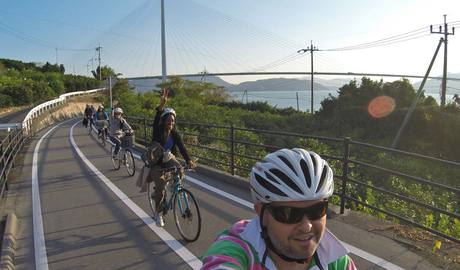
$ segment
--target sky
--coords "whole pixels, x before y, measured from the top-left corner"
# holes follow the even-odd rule
[[[314,71],[319,72],[350,72],[424,75],[442,34],[430,34],[429,26],[434,24],[437,31],[446,13],[450,33],[453,25],[460,29],[460,0],[427,1],[423,0],[384,0],[380,1],[336,0],[309,1],[303,0],[231,0],[165,0],[167,74],[197,73],[201,71],[214,72],[289,71],[297,72],[310,71],[310,54],[297,54],[298,49],[307,48],[311,43],[320,50],[314,52]],[[161,75],[160,10],[160,0],[77,0],[73,1],[51,0],[0,0],[0,57],[30,62],[47,62],[64,64],[67,73],[87,75],[97,64],[95,47],[101,46],[102,65],[109,65],[125,77]],[[460,73],[460,31],[448,37],[448,73]],[[442,74],[443,49],[441,50],[430,75],[437,76]],[[224,77],[226,81],[235,82],[254,79],[258,77]],[[351,50],[334,50],[361,44],[380,45],[373,47],[366,46],[355,47]],[[395,41],[392,45],[382,41]]]

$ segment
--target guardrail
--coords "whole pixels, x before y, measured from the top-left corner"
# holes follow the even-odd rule
[[[0,199],[3,195],[4,191],[8,189],[7,177],[12,167],[14,167],[14,160],[24,144],[36,130],[33,130],[33,125],[35,120],[44,113],[65,103],[68,98],[90,94],[105,90],[104,88],[90,90],[66,93],[53,100],[42,103],[30,110],[22,123],[17,123],[1,124],[8,132],[7,136],[2,140],[0,142]]]
[[[460,185],[456,180],[460,174],[460,163],[360,142],[345,138],[334,138],[285,132],[250,129],[210,124],[178,122],[177,124],[184,136],[185,143],[192,151],[192,156],[199,158],[201,162],[231,173],[247,177],[252,165],[268,153],[281,148],[302,147],[313,149],[329,162],[334,170],[336,203],[340,205],[341,214],[347,208],[360,209],[377,215],[396,219],[403,223],[409,224],[460,244],[458,227],[460,223]],[[152,119],[141,117],[127,117],[130,123],[138,132],[137,141],[143,144],[151,142]],[[270,142],[270,144],[263,144],[258,141]],[[418,168],[419,173],[412,168]]]
[[[91,90],[83,91],[71,92],[64,94],[60,95],[58,98],[42,103],[29,111],[22,123],[22,128],[26,130],[26,134],[29,134],[31,130],[33,119],[41,115],[45,112],[58,106],[66,103],[67,99],[73,97],[90,94],[105,90],[105,88],[99,88]]]
[[[0,197],[2,197],[5,189],[8,189],[7,182],[7,177],[11,169],[14,165],[14,161],[19,151],[22,147],[26,139],[26,136],[24,136],[24,129],[16,128],[9,133],[0,143]]]

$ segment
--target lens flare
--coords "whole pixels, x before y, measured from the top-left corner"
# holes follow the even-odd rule
[[[368,113],[374,118],[382,118],[387,116],[393,112],[396,106],[395,101],[392,97],[386,96],[378,96],[371,100],[368,105]]]

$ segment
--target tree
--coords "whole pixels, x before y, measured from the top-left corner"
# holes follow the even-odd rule
[[[59,67],[59,70],[61,74],[65,74],[65,68],[63,64],[62,63]]]
[[[7,69],[3,63],[1,61],[0,64],[0,76],[1,76],[7,73]]]
[[[229,96],[224,87],[218,86],[212,83],[203,83],[189,80],[185,80],[178,76],[172,76],[166,83],[157,85],[157,87],[162,88],[166,88],[170,89],[169,95],[173,97],[177,95],[182,95],[190,99],[194,100],[198,100],[206,104],[216,102],[223,102],[229,100]]]
[[[59,95],[64,93],[65,86],[63,81],[62,76],[60,73],[47,73],[46,75],[46,79],[47,83],[51,88],[54,91],[55,95]]]
[[[117,77],[123,74],[119,73],[115,73],[114,69],[110,67],[106,66],[101,67],[103,68],[97,67],[95,71],[93,69],[92,73],[95,79],[100,79],[100,70],[102,70],[101,75],[102,80],[106,80],[107,79],[111,76],[113,78],[119,78]]]
[[[460,96],[458,94],[454,94],[453,99],[453,101],[458,105],[456,106],[460,106]]]
[[[48,62],[46,62],[44,66],[41,69],[42,72],[53,72],[62,73],[63,65],[59,66],[58,64],[51,64]]]
[[[12,100],[11,96],[0,93],[0,108],[9,107],[14,105],[13,98]]]
[[[120,97],[127,93],[132,93],[134,89],[131,85],[130,87],[128,80],[124,79],[120,79],[122,80],[117,80],[117,81],[112,89],[112,96],[114,100],[116,100],[120,101]]]

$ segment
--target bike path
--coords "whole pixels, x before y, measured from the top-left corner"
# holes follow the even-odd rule
[[[51,132],[42,142],[39,153],[38,172],[44,231],[48,264],[50,269],[190,269],[190,265],[174,252],[169,245],[171,241],[164,241],[119,198],[102,182],[100,178],[82,159],[70,142],[70,129],[76,121],[74,120],[63,124]],[[235,221],[254,216],[252,210],[222,196],[224,191],[246,201],[251,201],[248,190],[197,174],[190,174],[194,178],[221,189],[220,195],[190,182],[186,185],[193,193],[198,202],[202,216],[202,230],[200,238],[192,244],[182,241],[170,213],[166,218],[165,230],[181,244],[183,249],[189,250],[194,256],[199,257],[210,245],[218,232],[232,225]],[[146,213],[150,214],[146,193],[140,193],[134,183],[138,173],[133,177],[128,177],[123,167],[120,171],[114,171],[109,157],[110,145],[104,148],[99,145],[93,133],[90,137],[80,123],[73,130],[73,138],[82,155],[92,164],[136,205]],[[35,269],[31,215],[30,178],[35,141],[27,150],[21,177],[28,180],[13,184],[15,191],[7,195],[20,213],[20,234],[16,259],[18,269]],[[407,269],[436,269],[421,267],[427,264],[418,264],[404,257],[407,251],[397,249],[379,253],[375,243],[382,243],[382,250],[388,249],[384,242],[376,236],[369,237],[366,233],[331,220],[327,223],[334,233],[352,245],[366,247],[375,254],[384,254],[384,258],[398,264]],[[360,269],[384,269],[356,255],[351,254]],[[42,131],[37,137],[46,133]],[[141,164],[137,161],[138,169]]]
[[[188,265],[175,254],[170,252],[169,247],[155,236],[104,184],[99,181],[94,173],[88,169],[69,143],[69,130],[73,122],[68,122],[55,129],[42,142],[38,155],[38,174],[43,224],[47,262],[47,266],[35,267],[34,262],[29,259],[35,257],[37,246],[33,241],[34,237],[29,225],[19,249],[26,248],[15,260],[20,262],[17,269],[141,269],[169,269],[173,264],[175,269],[189,269]],[[82,141],[80,147],[86,151],[86,155],[97,163],[115,180],[122,177],[115,174],[111,175],[109,167],[104,167],[104,160],[108,159],[104,151],[81,130],[80,134],[74,134],[75,140]],[[30,219],[26,223],[32,224]]]

